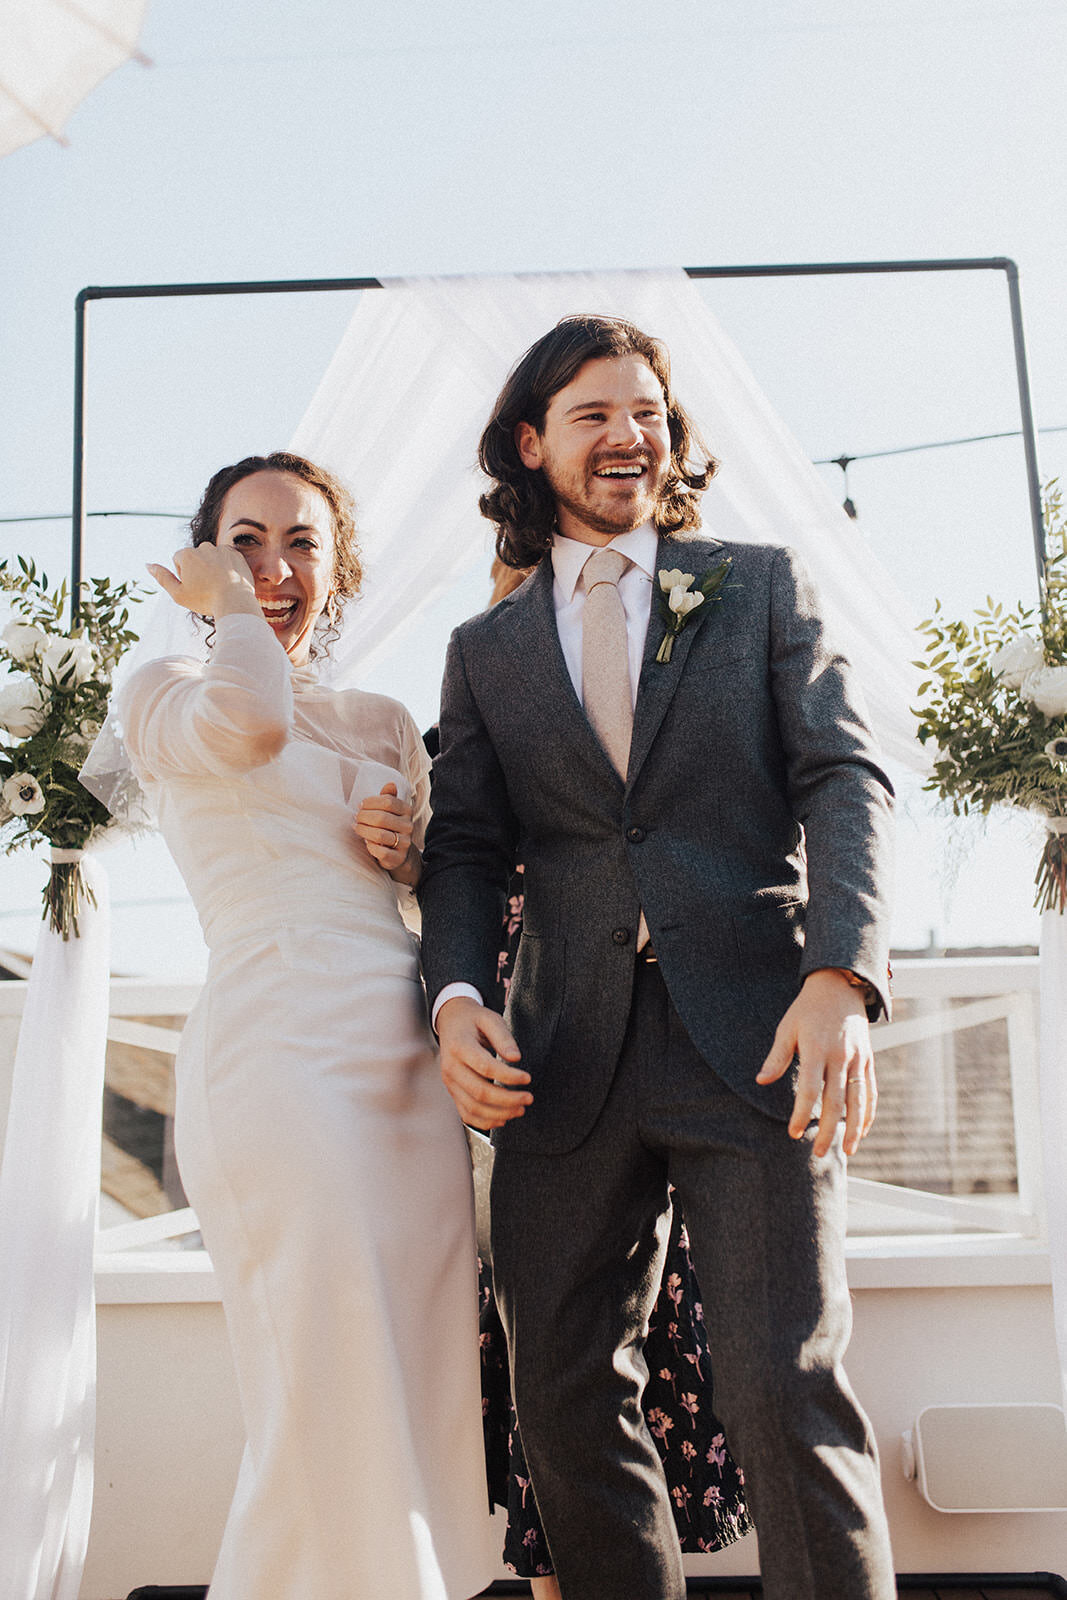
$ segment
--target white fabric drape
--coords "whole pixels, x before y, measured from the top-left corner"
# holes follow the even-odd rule
[[[704,499],[706,528],[723,538],[791,543],[803,553],[825,598],[838,637],[857,668],[884,750],[913,769],[926,766],[909,711],[917,681],[910,663],[917,652],[909,608],[856,525],[840,509],[684,271],[395,280],[362,295],[342,342],[292,440],[293,449],[334,469],[352,485],[359,505],[369,576],[365,592],[335,656],[343,679],[368,668],[474,562],[488,563],[492,536],[476,505],[482,481],[475,465],[477,441],[507,372],[526,348],[565,314],[586,310],[625,316],[665,341],[671,353],[675,388],[723,466]]]
[[[95,1339],[93,1256],[100,1181],[101,1111],[109,993],[109,927],[106,877],[99,864],[85,857],[82,867],[98,902],[80,911],[81,936],[66,941],[42,924],[28,987],[18,1042],[0,1182],[0,1562],[4,1600],[77,1600],[87,1545],[92,1500],[95,1411]]]
[[[1067,1149],[1067,913],[1046,910],[1041,917],[1040,952],[1040,1076],[1039,1081],[1043,1164],[1055,1330],[1064,1398],[1063,1403],[1067,1410],[1067,1161],[1064,1156]]]

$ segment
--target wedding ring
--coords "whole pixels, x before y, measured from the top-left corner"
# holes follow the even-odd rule
[[[395,830],[393,830],[393,842],[390,848],[395,850],[399,845],[399,833]]]
[[[846,1078],[846,1090],[852,1086],[860,1084],[863,1082],[863,1075],[854,1075]]]

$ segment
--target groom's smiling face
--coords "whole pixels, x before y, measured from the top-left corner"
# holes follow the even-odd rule
[[[649,520],[659,500],[669,468],[671,447],[666,401],[659,380],[641,356],[629,355],[590,359],[550,401],[540,432],[529,422],[519,423],[514,439],[521,459],[528,470],[541,470],[556,499],[559,530],[563,535],[599,546]]]

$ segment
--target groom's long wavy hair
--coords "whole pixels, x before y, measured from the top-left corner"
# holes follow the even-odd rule
[[[541,434],[549,404],[588,360],[635,355],[645,360],[661,385],[666,403],[671,450],[669,470],[653,519],[659,532],[669,534],[693,532],[701,525],[699,498],[719,468],[672,389],[667,347],[625,320],[594,314],[566,316],[526,352],[509,375],[479,443],[478,463],[495,485],[479,498],[480,512],[496,526],[496,550],[501,561],[513,568],[534,566],[550,548],[556,524],[556,500],[541,471],[528,469],[521,461],[514,436],[519,422],[528,422]]]

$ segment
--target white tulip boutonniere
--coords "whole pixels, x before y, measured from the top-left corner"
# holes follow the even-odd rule
[[[699,607],[718,598],[731,568],[732,559],[727,555],[718,565],[703,574],[698,584],[694,574],[675,569],[662,569],[658,572],[660,609],[665,625],[665,632],[655,658],[658,663],[668,663],[671,658],[674,641]]]

